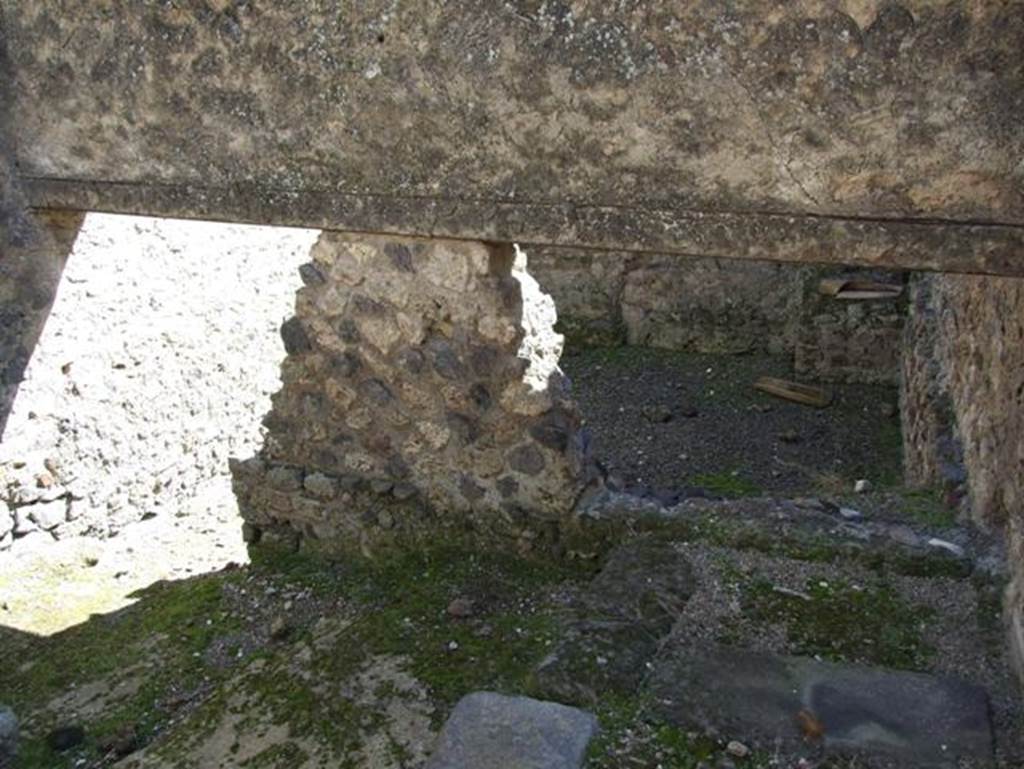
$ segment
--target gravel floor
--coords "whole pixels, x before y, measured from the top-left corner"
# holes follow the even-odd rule
[[[751,384],[763,375],[793,379],[787,358],[759,356],[715,356],[636,348],[573,350],[562,359],[592,437],[595,456],[626,484],[671,491],[692,485],[726,493],[791,492],[825,488],[837,492],[852,486],[855,479],[868,478],[878,487],[900,482],[901,450],[896,388],[870,385],[828,385],[835,397],[829,408],[817,409],[785,401],[755,391]]]

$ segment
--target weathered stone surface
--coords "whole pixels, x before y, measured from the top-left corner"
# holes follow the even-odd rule
[[[395,8],[381,0],[355,6],[327,0],[312,3],[136,5],[114,12],[102,3],[65,6],[3,0],[9,54],[19,165],[32,205],[310,225],[328,228],[725,256],[1021,273],[1024,207],[1017,165],[1021,135],[1020,17],[1010,0],[988,3],[909,1],[894,7],[856,1],[769,3],[554,4],[469,2],[455,14],[440,0]]]
[[[681,261],[663,257],[634,257],[624,281],[621,310],[628,343],[708,353],[762,351],[778,354],[792,353],[799,319],[799,309],[804,303],[804,284],[814,269],[756,262],[745,264],[713,259]]]
[[[3,133],[0,129],[0,437],[3,432],[20,383],[55,297],[61,274],[83,219],[82,214],[53,211],[32,215],[24,210],[25,203],[8,162]]]
[[[558,644],[539,664],[533,674],[533,686],[541,695],[577,704],[596,704],[604,693],[612,691],[625,694],[634,692],[648,672],[649,663],[657,651],[661,638],[668,633],[696,586],[692,568],[684,556],[669,543],[643,536],[612,550],[602,570],[585,591],[575,609],[576,616],[569,621]]]
[[[510,248],[439,240],[407,240],[325,233],[312,251],[317,278],[299,291],[295,318],[284,325],[300,327],[308,345],[293,345],[282,367],[283,386],[268,417],[269,435],[258,463],[234,463],[235,484],[244,518],[256,528],[291,526],[306,536],[371,553],[376,545],[437,534],[438,527],[486,531],[521,549],[551,545],[539,534],[568,516],[586,481],[589,466],[580,433],[580,419],[558,364],[562,340],[553,330],[555,306],[526,272],[526,256]]]
[[[804,658],[776,656],[726,648],[678,649],[656,663],[651,686],[656,711],[670,722],[684,728],[704,730],[724,738],[739,737],[752,746],[770,749],[780,743],[797,751],[807,744],[798,716],[804,710],[824,729],[819,741],[827,754],[862,753],[896,758],[904,767],[954,767],[958,758],[991,759],[993,748],[987,696],[983,689],[957,680],[923,674],[826,663]]]
[[[912,308],[904,357],[902,390],[905,464],[909,482],[942,487],[953,499],[963,497],[963,511],[983,526],[1006,531],[1013,582],[1007,594],[1007,615],[1011,640],[1020,673],[1024,677],[1024,455],[1024,280],[951,276],[921,277],[914,280]]]
[[[643,623],[659,635],[667,632],[696,588],[695,578],[689,562],[683,554],[669,542],[648,538],[639,538],[613,550],[601,571],[588,588],[584,600],[589,610],[600,615]]]
[[[459,701],[443,728],[433,755],[427,762],[427,769],[480,769],[484,767],[496,769],[578,769],[582,766],[587,745],[598,730],[597,718],[587,712],[555,703],[485,692],[478,692],[466,696]]]
[[[6,767],[14,758],[17,752],[19,733],[19,724],[14,712],[7,706],[0,704],[0,767]]]
[[[572,620],[567,624],[557,645],[536,667],[531,678],[531,693],[563,702],[594,707],[609,693],[628,695],[635,693],[648,672],[647,668],[657,651],[660,638],[655,629],[635,621],[597,617]]]
[[[558,305],[559,329],[578,344],[628,344],[706,353],[736,353],[759,352],[793,356],[795,373],[804,378],[831,381],[893,383],[897,382],[905,301],[842,301],[820,294],[818,286],[823,278],[900,282],[899,274],[780,264],[719,259],[681,259],[655,254],[598,253],[577,249],[548,247],[531,250],[531,270]]]

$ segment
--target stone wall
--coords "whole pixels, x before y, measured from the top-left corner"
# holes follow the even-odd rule
[[[614,345],[623,343],[705,353],[762,353],[793,356],[796,375],[824,381],[897,383],[904,310],[903,301],[841,301],[819,294],[818,285],[823,278],[844,277],[902,282],[902,273],[880,274],[866,270],[842,271],[825,267],[722,259],[681,259],[656,255],[609,253],[559,248],[529,247],[531,270],[558,306],[559,328],[573,343]]]
[[[249,539],[281,537],[323,541],[330,548],[373,550],[393,542],[408,542],[449,532],[485,531],[487,537],[504,537],[526,551],[557,541],[557,527],[581,494],[588,470],[579,417],[557,365],[563,338],[553,332],[554,305],[527,273],[525,255],[509,247],[439,240],[404,240],[323,233],[301,273],[306,286],[299,291],[295,316],[281,328],[288,355],[282,367],[283,385],[266,420],[269,434],[259,457],[233,465],[235,486]]]
[[[270,395],[280,387],[281,344],[277,329],[292,310],[300,282],[297,272],[318,235],[318,231],[91,214],[87,216],[64,269],[56,299],[34,350],[24,343],[31,356],[0,441],[0,549],[31,547],[33,542],[82,535],[106,538],[141,520],[157,517],[185,526],[202,519],[230,493],[227,457],[251,455],[264,442],[260,421],[270,407]]]
[[[823,278],[876,279],[886,283],[902,283],[905,278],[902,274],[879,274],[869,271],[842,272],[834,270],[817,270],[806,283],[794,337],[793,358],[794,373],[801,379],[825,381],[898,384],[906,307],[906,299],[838,300],[817,291],[818,282]]]
[[[1018,661],[1024,662],[1024,279],[942,275],[916,277],[913,286],[902,395],[906,454],[905,462],[908,479],[920,485],[939,485],[963,499],[963,510],[982,526],[1007,532],[1012,582],[1006,604]]]

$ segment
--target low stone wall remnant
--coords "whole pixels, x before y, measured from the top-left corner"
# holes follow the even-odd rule
[[[578,249],[545,247],[530,249],[531,271],[556,301],[559,317],[558,327],[572,343],[584,346],[625,344],[711,354],[761,353],[791,356],[796,375],[828,382],[897,383],[905,304],[903,300],[841,301],[817,291],[824,278],[877,279],[901,284],[904,274],[763,262],[675,257],[652,254],[603,253]]]
[[[584,486],[588,468],[579,415],[558,364],[563,338],[554,332],[555,306],[526,271],[526,255],[510,247],[440,240],[410,240],[323,233],[301,273],[306,286],[299,291],[295,316],[281,328],[288,355],[282,367],[283,385],[265,422],[270,432],[259,457],[233,464],[235,486],[250,542],[265,536],[322,540],[328,547],[372,552],[388,544],[441,536],[441,530],[487,532],[526,550],[557,541],[557,527],[573,507]]]

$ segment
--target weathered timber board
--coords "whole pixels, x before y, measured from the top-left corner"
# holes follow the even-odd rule
[[[856,263],[1024,275],[1024,6],[1017,0],[883,3],[872,0],[725,0],[721,2],[505,1],[178,0],[171,2],[1,0],[9,73],[0,83],[14,103],[3,118],[31,204],[325,227],[750,258]]]

